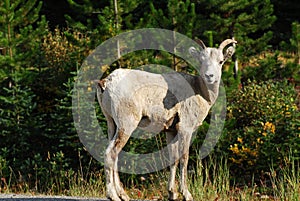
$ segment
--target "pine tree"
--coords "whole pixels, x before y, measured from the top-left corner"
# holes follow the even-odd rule
[[[90,33],[96,47],[102,42],[112,37],[117,35],[123,31],[135,27],[136,19],[133,15],[134,11],[141,5],[142,0],[122,0],[124,1],[112,0],[100,1],[84,0],[82,4],[78,3],[78,0],[68,0],[69,4],[76,14],[73,16],[69,15],[65,15],[68,25],[74,29]]]
[[[15,159],[14,161],[21,162],[23,157],[27,157],[30,153],[29,146],[31,131],[36,128],[36,120],[32,113],[36,105],[34,100],[35,96],[29,83],[34,83],[38,65],[39,49],[41,37],[44,33],[46,29],[46,23],[45,18],[39,16],[39,12],[43,3],[33,0],[5,0],[0,2],[0,47],[2,51],[0,55],[0,86],[2,90],[0,92],[0,122],[1,138],[6,140],[1,140],[0,148],[8,147],[9,156]]]
[[[194,30],[194,26],[196,17],[195,10],[195,4],[188,0],[169,0],[167,1],[154,1],[149,3],[149,8],[150,12],[145,14],[141,21],[144,27],[151,27],[166,29],[181,33],[191,38],[193,34]],[[171,59],[171,64],[173,69],[177,71],[181,71],[182,64],[183,64],[185,68],[186,65],[181,62],[180,59],[173,55]],[[174,47],[174,52],[176,52],[176,47]],[[173,40],[176,40],[174,37]],[[175,37],[175,33],[174,36]]]
[[[234,35],[238,43],[238,53],[241,58],[246,59],[250,56],[255,54],[268,48],[268,43],[272,37],[272,32],[270,29],[276,18],[273,14],[273,6],[269,0],[264,1],[256,0],[251,1],[247,0],[235,0],[231,1],[223,0],[200,0],[197,4],[197,13],[199,13],[198,21],[200,24],[200,28],[198,34],[201,35],[207,31],[213,31],[216,41],[221,41],[225,38],[230,38]]]
[[[278,45],[279,43],[283,41],[288,42],[289,40],[292,36],[291,24],[296,21],[300,22],[299,20],[300,18],[300,14],[299,9],[300,11],[300,5],[298,0],[291,0],[287,1],[277,0],[271,0],[271,1],[274,6],[274,12],[277,18],[276,22],[273,24],[272,29],[274,32],[274,37],[273,41],[274,45]]]
[[[37,0],[5,0],[0,2],[0,34],[1,38],[0,42],[0,46],[2,49],[2,54],[0,58],[1,66],[5,63],[13,66],[11,70],[17,70],[21,68],[28,67],[32,64],[32,60],[33,53],[38,53],[33,50],[37,50],[39,45],[38,41],[40,41],[42,37],[46,30],[46,21],[44,17],[40,17],[39,13],[43,2],[37,2]]]
[[[196,17],[195,12],[195,5],[188,0],[170,0],[166,1],[154,1],[149,3],[150,7],[150,12],[146,14],[145,18],[146,26],[151,27],[161,28],[171,30],[187,35],[188,37],[192,37],[193,29],[195,22]]]
[[[90,33],[94,31],[97,27],[97,25],[100,26],[98,17],[98,14],[102,13],[99,8],[105,8],[103,7],[109,6],[109,1],[97,1],[85,0],[81,2],[83,3],[78,3],[78,0],[67,0],[74,14],[75,15],[68,15],[66,14],[65,16],[68,26],[76,30],[83,32],[88,32]],[[106,27],[102,23],[101,27]],[[106,21],[110,21],[109,17]]]
[[[293,50],[296,54],[297,56],[296,55],[296,60],[298,60],[297,62],[300,66],[300,26],[299,22],[293,22],[292,25],[292,34],[293,34],[291,39],[290,40],[291,45]]]

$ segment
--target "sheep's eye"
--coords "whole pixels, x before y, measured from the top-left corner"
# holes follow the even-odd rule
[[[220,65],[223,64],[223,61],[220,61],[219,63]]]

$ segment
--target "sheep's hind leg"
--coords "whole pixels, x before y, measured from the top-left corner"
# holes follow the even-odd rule
[[[179,160],[178,149],[178,141],[176,138],[176,132],[174,132],[168,131],[167,133],[166,131],[167,137],[167,141],[169,154],[170,162],[170,175],[168,185],[168,194],[169,192],[168,200],[176,200],[178,199],[178,195],[176,187],[176,181],[175,183],[176,177],[176,171],[178,164]]]
[[[106,184],[106,197],[113,201],[121,201],[116,191],[114,181],[114,169],[113,171],[114,165],[114,161],[116,157],[115,153],[113,151],[115,144],[115,140],[111,140],[109,145],[107,149],[106,148],[105,159],[105,166]]]
[[[130,136],[124,133],[124,129],[118,129],[115,136],[114,137],[110,142],[110,143],[106,151],[105,160],[106,185],[107,193],[107,197],[113,201],[121,201],[121,199],[125,201],[129,201],[129,198],[121,186],[118,174],[116,173],[117,169],[117,161],[118,155],[122,149],[124,147]]]
[[[119,178],[117,165],[118,161],[118,157],[117,155],[115,162],[115,167],[113,171],[113,174],[114,184],[116,192],[121,199],[126,201],[130,199],[128,195],[125,192],[123,188]],[[109,141],[112,141],[115,134],[117,134],[116,131],[116,126],[114,120],[108,115],[106,115],[107,122],[108,128],[108,135]]]
[[[117,156],[114,169],[114,181],[115,187],[119,197],[124,201],[129,201],[130,199],[128,195],[126,193],[123,187],[122,186],[119,176],[118,171],[118,165],[117,167],[118,161],[118,156]],[[116,151],[118,155],[122,149],[125,145],[129,139],[130,137],[130,135],[125,133],[123,129],[121,129],[120,131],[119,129],[118,136],[116,142]]]
[[[118,170],[117,165],[117,160],[116,162],[114,172],[114,182],[116,190],[117,193],[120,198],[124,201],[129,201],[130,199],[128,195],[126,193],[119,178]]]
[[[187,180],[187,170],[189,155],[189,151],[190,141],[192,136],[193,135],[187,132],[180,132],[178,133],[179,143],[180,162],[180,192],[181,192],[183,196],[185,201],[193,201],[193,198],[191,194],[188,189]]]

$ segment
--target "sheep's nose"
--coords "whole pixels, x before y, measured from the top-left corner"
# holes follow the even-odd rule
[[[208,79],[210,79],[214,77],[214,75],[212,74],[205,74],[205,77]]]

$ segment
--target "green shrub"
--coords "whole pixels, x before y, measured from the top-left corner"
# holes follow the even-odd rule
[[[281,55],[279,51],[274,52],[276,53],[267,53],[263,56],[264,58],[259,59],[256,64],[252,64],[246,67],[242,70],[243,74],[243,80],[246,81],[249,79],[251,80],[255,80],[266,81],[272,79],[277,80],[290,79],[294,79],[298,82],[300,82],[300,79],[298,78],[300,71],[299,64],[297,63],[295,58],[288,58],[293,56],[287,54],[285,55]]]
[[[270,81],[263,82],[259,84],[254,81],[250,82],[241,90],[233,92],[232,96],[228,97],[227,118],[224,132],[219,145],[219,149],[228,155],[233,167],[233,172],[245,175],[245,172],[251,173],[260,173],[268,170],[272,163],[275,168],[283,164],[287,153],[291,150],[294,157],[299,159],[300,155],[300,128],[299,111],[295,103],[295,92],[294,87],[289,84],[285,81],[280,82]]]

